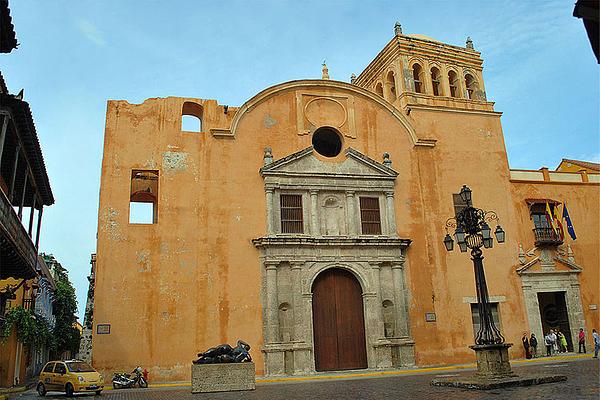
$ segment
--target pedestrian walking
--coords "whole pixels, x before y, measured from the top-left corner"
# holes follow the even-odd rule
[[[568,344],[566,338],[566,337],[561,331],[560,334],[560,344],[563,352],[567,352],[568,350]]]
[[[584,328],[580,328],[579,335],[578,334],[579,342],[579,348],[578,353],[582,353],[582,347],[583,349],[583,353],[586,353],[585,340],[585,333],[583,329]]]
[[[546,352],[549,357],[552,355],[552,350],[553,346],[552,342],[551,333],[549,332],[545,335],[544,339],[546,347]]]
[[[534,333],[531,333],[531,336],[529,341],[531,352],[532,357],[535,358],[537,357],[537,346],[538,344],[537,339]]]
[[[598,358],[598,354],[600,349],[600,337],[596,330],[594,328],[592,334],[594,342],[594,357],[592,358]]]
[[[530,344],[529,342],[527,333],[525,332],[523,335],[522,340],[523,346],[525,350],[525,355],[526,359],[530,359],[531,357],[530,348]]]

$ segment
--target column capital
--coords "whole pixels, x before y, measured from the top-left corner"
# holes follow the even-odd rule
[[[392,197],[392,199],[394,195],[394,191],[386,191],[385,194],[386,197],[388,198]]]
[[[268,193],[273,193],[275,189],[275,186],[265,186],[265,192]]]
[[[379,261],[368,261],[369,265],[371,268],[378,269],[382,267],[383,262]]]
[[[309,193],[311,196],[315,196],[318,195],[319,191],[318,189],[309,189]]]
[[[305,263],[305,261],[300,261],[296,260],[294,261],[290,261],[290,266],[292,270],[298,269],[302,269]]]
[[[345,191],[346,197],[353,197],[355,195],[356,191],[354,190],[347,190]]]
[[[264,264],[266,270],[276,270],[280,263],[280,261],[265,261]]]
[[[398,269],[402,270],[404,267],[404,262],[392,262],[391,265],[392,270]]]

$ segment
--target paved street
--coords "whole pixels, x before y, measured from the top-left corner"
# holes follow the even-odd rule
[[[101,396],[85,395],[77,395],[78,399],[143,400],[213,399],[220,400],[240,399],[259,400],[282,399],[288,400],[303,399],[396,399],[400,398],[411,399],[427,399],[435,397],[445,400],[498,399],[565,399],[572,400],[600,398],[600,361],[591,359],[579,359],[575,360],[558,360],[541,363],[514,366],[515,372],[519,374],[537,373],[544,374],[562,374],[568,376],[567,382],[540,385],[536,386],[487,391],[477,391],[449,388],[431,387],[429,382],[434,377],[472,373],[464,370],[453,370],[440,372],[370,378],[337,379],[322,381],[311,381],[276,383],[258,383],[255,391],[222,393],[200,394],[192,395],[189,388],[159,388],[106,391]],[[39,398],[33,390],[10,398],[22,400]],[[49,393],[47,399],[63,399],[65,395]]]

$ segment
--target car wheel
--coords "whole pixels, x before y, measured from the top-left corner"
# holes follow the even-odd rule
[[[72,397],[74,393],[74,388],[72,384],[71,383],[67,383],[65,387],[66,396],[68,397]]]
[[[43,383],[40,382],[37,386],[37,392],[39,395],[40,396],[45,396],[46,392],[47,392],[45,387]]]
[[[101,390],[98,390],[96,391],[95,392],[96,395],[101,395],[102,390],[101,392]]]

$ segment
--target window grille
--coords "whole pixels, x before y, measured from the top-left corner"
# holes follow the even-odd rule
[[[379,199],[376,197],[360,197],[360,206],[361,220],[362,234],[371,235],[381,235],[381,225],[379,203]]]
[[[302,196],[298,194],[280,194],[281,216],[281,233],[303,233],[303,217]]]

